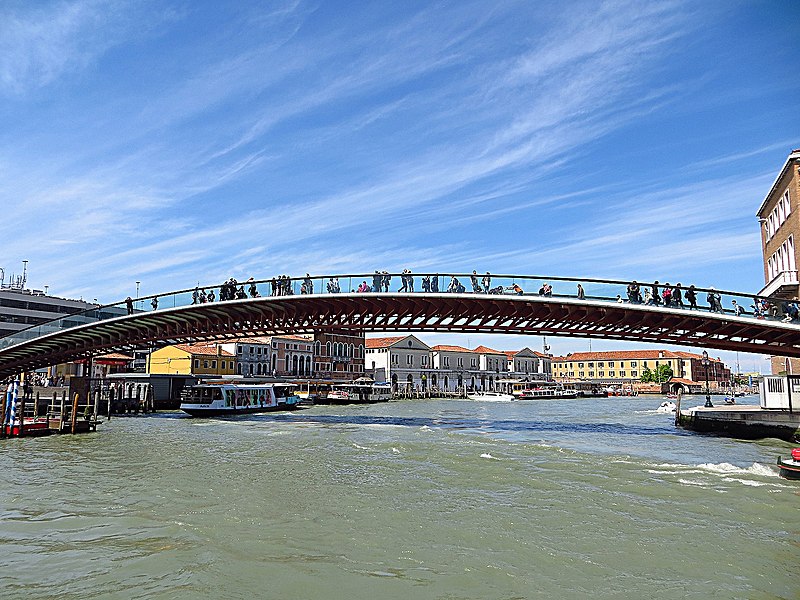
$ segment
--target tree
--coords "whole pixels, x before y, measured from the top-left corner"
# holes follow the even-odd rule
[[[668,364],[664,364],[657,366],[655,370],[645,367],[639,380],[644,383],[662,383],[668,381],[673,376],[673,372],[671,368]]]

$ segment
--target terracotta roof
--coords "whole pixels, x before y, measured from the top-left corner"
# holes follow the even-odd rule
[[[518,352],[519,351],[503,351],[503,354],[505,354],[507,358],[507,359],[511,360]]]
[[[630,350],[627,351],[585,352],[574,353],[568,356],[557,357],[553,357],[553,362],[582,361],[623,360],[643,360],[674,359],[678,358],[687,359],[694,359],[698,360],[702,359],[702,355],[680,351],[658,350]],[[722,362],[721,359],[709,357],[709,360],[716,362]]]
[[[275,335],[271,338],[278,339],[285,339],[306,342],[312,342],[313,340],[309,337],[302,336],[300,335],[287,334],[283,335]]]
[[[684,384],[689,385],[700,385],[700,383],[695,381],[683,378],[676,378],[674,377],[670,379],[670,382],[675,382]]]
[[[376,348],[383,348],[388,347],[402,340],[407,338],[409,336],[396,336],[394,337],[366,338],[365,342],[365,346],[367,349]]]
[[[504,351],[500,351],[492,349],[483,345],[482,345],[475,348],[472,352],[483,354],[506,354],[507,355]]]
[[[446,351],[455,352],[474,353],[474,351],[460,346],[446,345],[438,345],[431,348],[435,351]]]
[[[177,344],[175,347],[193,355],[217,356],[217,355],[225,357],[234,357],[234,355],[220,348],[218,354],[216,346],[204,345],[199,345]]]
[[[119,353],[111,353],[102,355],[94,357],[97,359],[123,360],[128,361],[134,360],[134,357],[127,355]]]

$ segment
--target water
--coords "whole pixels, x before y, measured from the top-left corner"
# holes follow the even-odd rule
[[[3,598],[323,598],[328,599],[703,598],[799,598],[800,588],[795,571],[800,564],[798,484],[778,478],[775,457],[787,454],[791,445],[775,440],[745,442],[675,430],[671,415],[654,412],[662,397],[641,397],[499,403],[433,400],[396,402],[362,407],[318,407],[293,413],[206,420],[169,415],[113,419],[91,435],[3,441],[0,445],[0,590]],[[702,403],[702,398],[684,399],[683,406]]]

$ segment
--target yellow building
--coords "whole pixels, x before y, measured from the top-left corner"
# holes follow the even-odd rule
[[[151,353],[148,358],[147,372],[153,374],[211,375],[232,375],[236,373],[235,356],[218,346],[208,345],[194,345],[180,344],[162,348]]]
[[[680,351],[658,350],[634,350],[628,351],[585,352],[574,353],[563,357],[553,357],[552,362],[553,375],[559,381],[569,381],[586,379],[613,382],[621,380],[639,380],[646,368],[654,372],[660,365],[668,365],[672,372],[674,378],[684,379],[691,382],[701,382],[707,376],[713,388],[731,381],[730,369],[718,358],[709,357],[709,363],[707,370],[702,364],[702,355]]]

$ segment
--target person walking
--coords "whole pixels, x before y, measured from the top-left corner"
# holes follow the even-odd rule
[[[681,283],[677,283],[675,287],[673,288],[672,293],[672,301],[673,305],[679,308],[684,308]]]
[[[577,299],[581,300],[585,300],[585,294],[584,289],[580,283],[578,283],[577,286]]]
[[[158,309],[158,297],[153,297],[151,301],[152,310],[155,311]]]
[[[132,315],[134,311],[132,297],[128,296],[125,301],[127,313],[128,315]]]
[[[697,297],[695,287],[692,283],[689,287],[686,292],[685,297],[689,305],[689,309],[698,309],[697,302]]]

